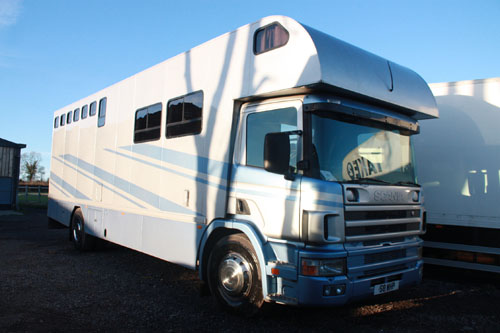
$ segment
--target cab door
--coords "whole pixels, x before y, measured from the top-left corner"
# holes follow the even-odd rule
[[[232,185],[230,191],[228,206],[228,212],[239,219],[249,220],[261,230],[268,237],[293,240],[298,240],[300,235],[299,224],[300,198],[300,189],[301,175],[295,173],[295,176],[285,180],[284,175],[269,172],[264,169],[264,143],[266,134],[270,133],[302,130],[302,103],[299,99],[274,102],[264,102],[257,104],[243,105],[242,110],[238,141],[232,175]],[[290,167],[296,170],[298,161],[302,160],[302,139],[298,134],[290,135]]]

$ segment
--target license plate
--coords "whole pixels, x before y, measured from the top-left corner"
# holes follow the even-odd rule
[[[377,295],[386,293],[400,289],[399,288],[399,281],[392,281],[392,282],[380,284],[374,286],[374,295]]]

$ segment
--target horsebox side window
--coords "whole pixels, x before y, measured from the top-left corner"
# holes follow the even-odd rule
[[[96,115],[97,105],[96,101],[95,101],[90,104],[89,116],[91,116],[91,117]]]
[[[289,38],[289,34],[287,30],[282,26],[276,22],[269,25],[259,29],[255,32],[254,39],[254,54],[257,55],[283,46],[288,42]]]
[[[107,104],[107,99],[108,98],[104,97],[99,102],[98,122],[98,127],[101,127],[105,125],[106,112]]]
[[[60,116],[60,126],[64,126],[65,124],[66,117],[64,113],[63,115]]]
[[[160,139],[161,133],[161,125],[162,103],[157,103],[137,110],[135,115],[134,134],[134,143],[138,143],[156,140]]]
[[[167,138],[171,138],[189,135],[195,135],[201,133],[202,127],[203,91],[196,91],[198,92],[191,93],[181,97],[170,100],[167,105],[166,136]]]
[[[54,123],[54,128],[58,128],[59,126],[59,116],[57,116],[56,118],[55,116]]]
[[[88,106],[86,105],[84,105],[81,110],[81,119],[83,119],[87,118],[88,114]]]
[[[80,114],[80,109],[78,108],[74,110],[73,115],[73,122],[77,122],[79,120]]]
[[[66,123],[69,124],[72,122],[72,111],[69,111],[67,114],[67,116]]]

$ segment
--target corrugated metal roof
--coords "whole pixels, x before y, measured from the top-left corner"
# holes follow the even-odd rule
[[[20,144],[16,143],[0,138],[0,147],[4,147],[21,148],[26,148],[26,144]]]

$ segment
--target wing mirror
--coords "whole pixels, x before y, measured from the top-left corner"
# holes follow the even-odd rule
[[[303,131],[291,131],[287,132],[266,133],[264,145],[264,167],[266,171],[278,174],[284,174],[285,179],[292,180],[294,179],[294,171],[292,167],[290,167],[290,135],[301,135]]]

